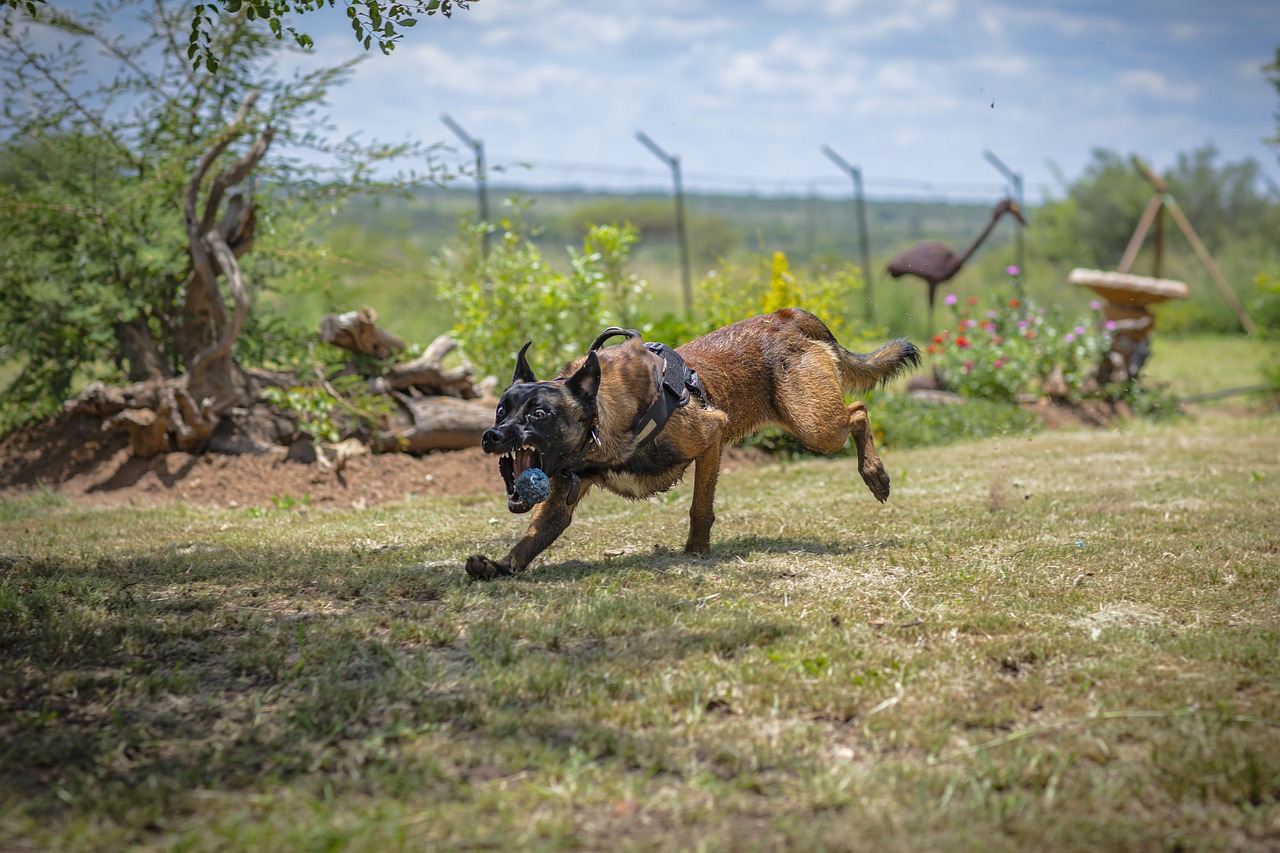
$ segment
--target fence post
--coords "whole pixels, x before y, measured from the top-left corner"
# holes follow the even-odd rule
[[[685,315],[692,316],[692,291],[689,250],[680,162],[678,156],[668,154],[641,131],[636,131],[636,138],[657,157],[667,163],[672,171],[674,188],[676,224],[681,259],[682,281]]]

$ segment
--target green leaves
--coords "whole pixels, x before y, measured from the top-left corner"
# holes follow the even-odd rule
[[[648,284],[623,272],[639,234],[629,226],[595,226],[588,232],[582,253],[571,252],[571,272],[566,275],[551,268],[530,236],[519,205],[515,205],[512,217],[501,222],[500,238],[485,258],[474,249],[479,231],[490,225],[465,227],[462,238],[442,261],[449,268],[440,294],[451,310],[455,321],[453,335],[482,372],[508,376],[518,348],[531,339],[546,368],[557,368],[565,361],[580,354],[600,330],[608,325],[636,320],[635,305],[644,295]]]
[[[391,52],[402,37],[401,31],[417,25],[418,15],[451,17],[455,9],[468,9],[472,0],[417,0],[407,3],[378,0],[213,0],[196,6],[193,11],[188,46],[188,58],[195,68],[204,67],[213,74],[220,68],[220,61],[209,45],[216,16],[232,18],[243,15],[248,21],[266,21],[271,34],[279,41],[287,34],[299,48],[308,49],[314,47],[314,40],[307,33],[296,28],[289,21],[311,12],[342,3],[345,7],[355,39],[367,51],[376,45],[384,54]]]

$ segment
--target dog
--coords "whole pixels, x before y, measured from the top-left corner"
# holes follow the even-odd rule
[[[482,433],[483,452],[498,455],[511,513],[534,512],[526,533],[502,559],[471,555],[464,566],[473,579],[489,579],[522,571],[568,528],[579,501],[595,486],[633,500],[647,498],[673,487],[694,463],[694,482],[686,554],[707,554],[715,515],[713,506],[723,446],[738,443],[765,425],[778,425],[814,452],[838,452],[851,436],[857,452],[859,473],[874,497],[883,503],[890,494],[890,479],[875,448],[865,402],[845,403],[845,393],[865,391],[919,365],[921,352],[906,339],[895,339],[867,355],[847,351],[818,317],[795,307],[725,325],[676,349],[642,341],[636,332],[610,328],[579,358],[566,365],[555,379],[539,381],[526,360],[529,343],[518,354],[512,380],[497,405],[494,427]],[[534,503],[517,488],[517,480],[528,468],[540,468],[550,481],[547,499]],[[603,341],[620,334],[628,340],[602,349]]]

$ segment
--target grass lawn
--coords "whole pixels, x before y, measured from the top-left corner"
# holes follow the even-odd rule
[[[1267,379],[1263,371],[1264,365],[1275,358],[1276,344],[1242,336],[1212,336],[1208,335],[1180,337],[1162,336],[1157,331],[1153,339],[1152,354],[1143,374],[1148,380],[1169,384],[1176,394],[1183,397],[1267,384]],[[1242,396],[1230,399],[1231,404],[1248,398]]]
[[[437,499],[366,511],[83,510],[48,495],[0,503],[0,849],[110,850],[761,849],[955,850],[1276,849],[1280,841],[1280,428],[1276,415],[1224,416],[1208,411],[1194,420],[976,442],[886,454],[895,492],[885,507],[866,493],[849,458],[741,468],[723,476],[710,559],[682,556],[689,486],[642,504],[592,494],[572,528],[527,575],[482,585],[467,581],[460,564],[473,551],[499,556],[524,527],[499,498]]]

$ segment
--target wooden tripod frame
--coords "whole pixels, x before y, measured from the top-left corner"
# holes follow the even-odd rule
[[[1155,277],[1160,278],[1163,250],[1163,212],[1167,211],[1182,232],[1224,297],[1235,313],[1246,333],[1252,335],[1255,330],[1255,326],[1174,198],[1169,192],[1166,184],[1135,154],[1131,161],[1156,191],[1148,203],[1131,238],[1117,269],[1121,274],[1129,272],[1145,239],[1153,224],[1156,228],[1155,257]]]

